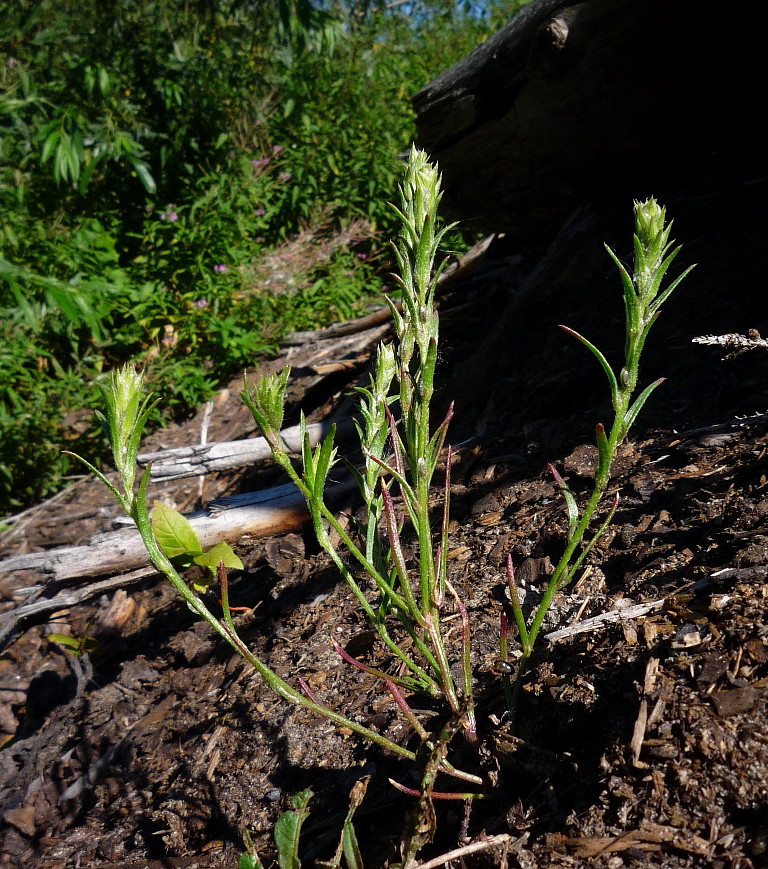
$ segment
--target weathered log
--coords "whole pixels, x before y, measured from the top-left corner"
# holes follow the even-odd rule
[[[240,440],[174,448],[151,453],[139,454],[136,462],[142,467],[152,463],[150,477],[153,482],[165,482],[240,467],[271,458],[271,450],[265,438],[259,437]],[[292,426],[281,431],[281,439],[288,453],[297,453],[301,449],[300,426]],[[308,424],[307,429],[311,445],[315,446],[327,433],[331,426],[328,422]],[[348,420],[345,427],[352,427]]]
[[[304,499],[291,483],[263,492],[232,496],[211,502],[207,510],[195,512],[187,517],[198,536],[203,547],[207,548],[222,540],[230,542],[236,541],[245,535],[260,537],[280,534],[300,527],[308,518]],[[127,529],[96,536],[89,544],[15,556],[0,562],[0,572],[39,571],[48,577],[48,587],[81,577],[105,576],[146,565],[149,561],[140,537],[135,530]],[[330,502],[348,490],[350,484],[340,484],[330,489],[328,496]]]
[[[760,132],[753,95],[762,92],[766,75],[762,43],[768,19],[768,3],[740,2],[727,9],[708,0],[593,0],[569,4],[556,0],[534,0],[499,32],[420,91],[412,101],[417,114],[417,142],[439,163],[444,179],[446,212],[486,231],[506,232],[521,241],[546,241],[577,205],[607,196],[628,199],[695,182],[699,190],[736,178],[750,178],[764,171],[766,149],[765,132]]]
[[[30,594],[25,602],[0,615],[0,652],[9,645],[29,626],[46,622],[55,614],[105,594],[126,588],[155,574],[154,567],[139,569],[130,573],[91,583],[79,588],[62,590],[52,598],[37,598],[36,593],[39,589]]]

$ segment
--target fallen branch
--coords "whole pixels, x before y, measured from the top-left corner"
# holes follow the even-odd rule
[[[61,592],[52,598],[44,598],[22,603],[14,609],[0,615],[0,651],[6,648],[25,630],[31,626],[49,621],[54,614],[86,602],[107,593],[133,585],[156,573],[154,567],[144,567],[130,573],[93,583],[78,589],[70,589]],[[34,587],[26,600],[36,597],[41,592],[41,587]]]
[[[152,462],[150,477],[153,482],[165,482],[244,466],[271,458],[270,448],[263,436],[241,440],[173,448],[151,453],[140,454],[136,459],[141,468]],[[300,452],[300,426],[294,426],[281,431],[281,438],[289,454]],[[311,445],[315,446],[329,430],[331,424],[323,422],[307,425]],[[348,421],[341,428],[351,427]]]
[[[714,345],[723,347],[727,352],[722,360],[729,360],[751,350],[757,349],[768,350],[768,340],[762,338],[757,330],[751,328],[746,335],[731,333],[720,335],[707,335],[692,338],[692,342],[704,345]]]
[[[27,598],[13,609],[0,615],[0,650],[6,647],[28,626],[48,621],[53,614],[108,592],[137,582],[154,573],[139,534],[130,528],[97,536],[89,544],[15,556],[0,562],[0,572],[33,571],[44,574],[41,582],[29,588]],[[291,483],[263,492],[237,495],[211,502],[206,511],[199,511],[187,517],[205,549],[223,540],[234,543],[245,535],[252,537],[267,537],[297,529],[309,518],[304,499]],[[74,589],[65,589],[52,597],[42,598],[42,593],[53,593],[58,585],[93,576],[111,576],[111,578]],[[339,501],[355,484],[351,479],[333,487],[329,493],[330,502]]]
[[[221,541],[233,542],[246,535],[254,537],[266,537],[297,529],[308,518],[303,496],[291,485],[284,485],[264,492],[235,496],[211,502],[207,510],[195,512],[187,517],[204,547],[210,547]],[[44,574],[50,583],[63,583],[76,578],[92,576],[105,576],[148,565],[148,557],[138,533],[129,529],[100,535],[87,544],[15,556],[0,562],[0,572],[38,571]],[[332,488],[329,497],[336,500],[355,484],[351,480]]]
[[[570,638],[576,635],[598,629],[607,624],[640,617],[646,615],[650,612],[660,609],[665,605],[667,598],[640,604],[632,605],[600,614],[564,628],[553,631],[544,636],[550,643]]]

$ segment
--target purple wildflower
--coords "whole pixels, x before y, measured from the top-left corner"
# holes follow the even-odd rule
[[[368,256],[368,254],[363,252],[361,252],[357,254],[357,258],[361,261],[363,261],[367,260]]]
[[[271,160],[268,156],[263,158],[255,159],[251,161],[251,165],[254,169],[258,170],[267,166]]]
[[[161,214],[159,219],[162,221],[167,221],[173,223],[177,221],[179,217],[178,213],[175,210],[177,206],[173,203],[169,203],[166,207],[165,212]]]
[[[289,181],[292,177],[291,173],[282,172],[277,176],[277,180],[282,183]]]
[[[192,303],[194,308],[200,309],[204,309],[208,304],[207,300],[203,298],[196,300]]]
[[[228,266],[224,264],[215,264],[213,268],[214,273],[221,274],[228,272]]]
[[[278,155],[284,150],[283,146],[278,145],[274,145],[272,148],[273,155],[277,156]]]
[[[259,217],[263,217],[266,213],[266,212],[264,208],[259,208],[254,210],[254,216]]]

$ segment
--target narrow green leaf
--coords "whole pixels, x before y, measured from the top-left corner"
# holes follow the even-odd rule
[[[623,425],[623,435],[625,436],[633,424],[637,416],[645,403],[651,394],[657,387],[663,383],[666,378],[659,378],[644,389],[642,393],[637,398],[627,412],[624,418]]]
[[[560,490],[565,502],[569,521],[568,538],[570,540],[577,525],[579,516],[576,501],[567,484],[554,466],[551,463],[548,468]]]
[[[695,264],[692,264],[667,287],[658,297],[649,308],[650,312],[653,313],[657,312],[660,307],[688,274],[695,268]]]
[[[575,562],[568,569],[556,584],[558,590],[568,585],[571,581],[582,564],[597,542],[602,536],[605,530],[612,521],[619,504],[619,497],[617,492],[608,513],[588,543],[582,550]]]
[[[202,548],[195,532],[187,519],[177,511],[155,500],[151,517],[152,530],[160,548],[168,559],[184,555],[197,556],[202,555]]]
[[[506,565],[506,576],[510,599],[510,603],[517,628],[521,645],[525,654],[530,654],[530,650],[532,646],[529,633],[519,600],[515,578],[514,567],[511,555],[508,555]]]
[[[599,422],[595,428],[595,436],[598,449],[598,467],[596,470],[595,477],[600,478],[603,472],[608,472],[613,457],[612,457],[610,449],[603,424]]]
[[[67,635],[61,634],[50,634],[45,638],[50,642],[60,646],[71,651],[76,652],[80,651],[81,647],[81,639]]]
[[[590,350],[598,361],[603,369],[609,382],[614,403],[618,394],[618,385],[616,377],[606,358],[598,348],[582,335],[569,327],[560,324],[561,329],[579,341]]]
[[[63,454],[71,456],[79,461],[87,467],[105,486],[111,493],[126,515],[131,515],[131,508],[128,499],[108,480],[104,474],[89,462],[77,454],[67,450],[62,450]],[[127,493],[130,499],[133,493]]]
[[[352,821],[353,820],[349,819],[344,822],[342,837],[342,846],[344,856],[348,869],[364,869],[364,866],[360,849]]]
[[[322,500],[327,476],[330,469],[334,465],[335,454],[334,443],[336,428],[334,423],[330,428],[320,447],[316,450],[315,457],[315,476],[313,488],[314,495],[318,500]]]
[[[633,281],[626,269],[614,252],[608,245],[603,245],[618,269],[622,283],[624,303],[626,314],[627,331],[631,334],[638,328],[638,302],[637,295]],[[638,254],[638,247],[639,241],[635,235],[635,255],[636,261]]]

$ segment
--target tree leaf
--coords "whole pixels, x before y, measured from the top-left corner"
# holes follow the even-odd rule
[[[202,548],[195,532],[187,519],[177,511],[155,500],[153,507],[151,519],[152,529],[162,551],[169,559],[184,555],[198,556],[202,554]]]
[[[145,162],[134,156],[129,156],[128,159],[135,171],[146,191],[151,194],[155,193],[157,188],[155,180],[149,168]]]

